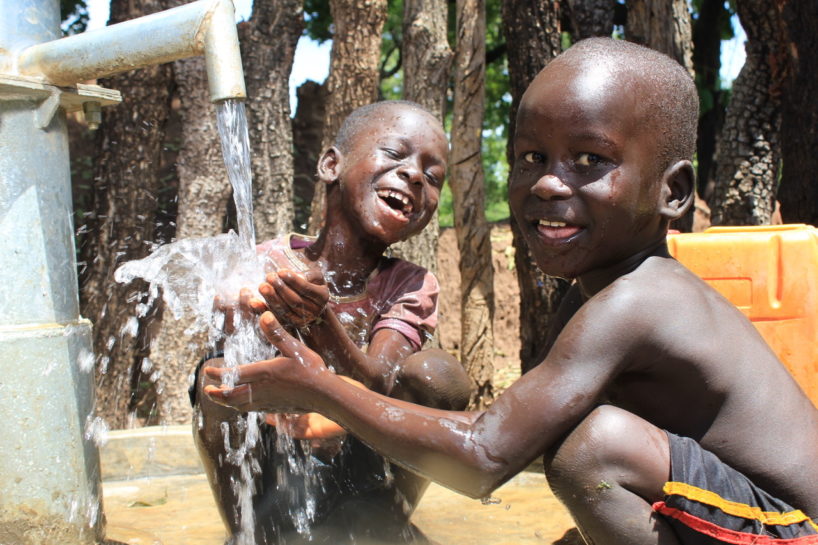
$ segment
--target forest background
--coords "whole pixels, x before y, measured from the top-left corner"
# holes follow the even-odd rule
[[[686,232],[702,225],[757,225],[777,222],[818,224],[818,186],[814,183],[818,84],[812,55],[798,53],[817,50],[818,4],[789,0],[419,0],[255,0],[239,29],[248,95],[256,232],[260,240],[291,231],[316,233],[323,213],[322,188],[314,183],[315,160],[351,109],[379,99],[404,98],[422,103],[442,119],[451,137],[450,168],[439,215],[422,235],[396,248],[395,253],[436,270],[442,227],[452,226],[459,250],[456,316],[460,338],[443,346],[457,353],[475,383],[474,407],[489,405],[497,391],[493,363],[503,339],[494,340],[493,325],[497,322],[491,228],[498,221],[509,225],[511,239],[505,250],[507,270],[514,270],[519,298],[518,366],[523,372],[538,362],[540,342],[568,282],[545,276],[536,269],[508,211],[505,192],[511,162],[506,145],[520,96],[529,82],[548,61],[576,40],[591,36],[611,36],[641,43],[670,55],[686,67],[698,86],[702,106],[697,150],[698,200],[695,212],[673,227]],[[94,322],[98,416],[110,427],[189,422],[190,410],[186,395],[189,373],[202,354],[202,341],[185,334],[186,320],[176,320],[158,304],[147,306],[146,286],[116,284],[112,274],[121,263],[143,257],[158,245],[182,238],[211,236],[234,227],[235,217],[215,127],[215,112],[207,97],[203,59],[195,58],[103,79],[100,84],[123,92],[123,104],[105,111],[101,128],[89,132],[80,118],[71,120],[72,175],[82,314]],[[323,83],[308,81],[297,88],[298,106],[291,116],[289,84],[296,44],[301,36],[332,44],[329,75]],[[720,78],[722,42],[733,37],[735,17],[746,34],[744,65],[733,82]],[[109,25],[185,3],[178,0],[111,0]],[[85,0],[62,0],[65,33],[81,32],[89,20]]]

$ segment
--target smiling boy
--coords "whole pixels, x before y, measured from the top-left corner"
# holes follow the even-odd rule
[[[218,402],[241,408],[302,408],[326,413],[383,455],[473,498],[486,495],[541,456],[550,486],[572,514],[586,542],[599,545],[739,543],[818,544],[818,462],[818,413],[748,320],[737,309],[669,255],[665,239],[669,223],[683,215],[691,204],[694,181],[692,164],[697,118],[696,90],[688,74],[671,59],[639,46],[603,38],[580,42],[555,59],[536,77],[522,98],[513,142],[515,158],[509,193],[511,209],[541,270],[575,281],[546,340],[549,349],[543,362],[518,380],[487,411],[463,413],[430,410],[357,390],[327,372],[319,357],[288,335],[268,312],[260,317],[260,326],[285,357],[242,366],[236,388],[210,386],[206,393]],[[386,414],[399,415],[401,427],[390,426]],[[206,369],[208,376],[219,378],[219,369]]]
[[[388,100],[357,109],[345,120],[333,146],[324,152],[317,165],[318,180],[328,186],[325,224],[317,238],[293,235],[260,244],[257,250],[267,258],[270,271],[259,290],[264,300],[253,299],[244,291],[243,305],[260,310],[269,309],[346,380],[390,396],[444,409],[463,409],[468,401],[470,383],[460,363],[440,349],[420,350],[436,326],[438,284],[433,274],[410,262],[383,256],[388,247],[423,230],[435,212],[446,171],[448,143],[439,120],[415,103]],[[425,542],[423,536],[407,522],[428,482],[398,467],[393,467],[334,423],[316,414],[278,418],[270,414],[261,428],[262,439],[255,455],[260,466],[253,503],[255,519],[254,543],[357,543],[366,538],[390,543]],[[233,536],[242,531],[240,502],[234,488],[241,478],[241,468],[231,463],[223,428],[228,424],[232,436],[242,430],[237,411],[214,404],[200,390],[211,382],[200,373],[195,386],[196,406],[201,418],[195,418],[194,434],[221,513]],[[312,440],[299,456],[313,474],[301,475],[275,447],[275,424],[287,426],[296,438]],[[294,534],[298,516],[314,508],[314,521],[303,537]],[[222,366],[221,358],[208,360],[207,365]]]

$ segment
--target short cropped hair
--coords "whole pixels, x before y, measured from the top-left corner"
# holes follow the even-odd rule
[[[692,76],[676,61],[662,53],[634,43],[610,38],[590,38],[576,43],[555,60],[589,62],[596,64],[612,60],[616,70],[637,76],[637,80],[646,83],[639,90],[645,94],[639,97],[647,104],[648,122],[656,128],[662,141],[658,158],[666,167],[676,161],[693,158],[696,144],[699,106],[698,94]]]
[[[404,100],[385,100],[362,106],[354,110],[346,117],[335,137],[334,144],[342,153],[348,152],[352,142],[362,128],[384,109],[397,106],[402,107],[414,108],[427,114],[436,119],[437,117],[427,109],[416,102]]]

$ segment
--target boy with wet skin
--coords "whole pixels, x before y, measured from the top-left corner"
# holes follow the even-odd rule
[[[818,516],[818,412],[747,319],[736,308],[669,255],[665,239],[669,223],[685,214],[691,204],[695,176],[691,164],[696,132],[697,100],[694,84],[682,67],[663,55],[629,43],[607,39],[582,40],[550,63],[535,79],[522,97],[513,143],[515,158],[509,194],[511,209],[541,270],[576,280],[547,339],[546,359],[505,391],[486,412],[448,412],[403,403],[354,388],[328,372],[317,355],[285,332],[270,313],[261,314],[259,325],[284,356],[243,366],[235,388],[209,386],[207,393],[214,401],[240,408],[315,410],[328,415],[382,454],[427,477],[473,497],[485,496],[541,456],[550,486],[572,514],[585,542],[600,545],[736,543],[815,544],[818,537],[813,519]],[[219,369],[205,369],[217,381]],[[401,426],[393,426],[389,417],[401,419]]]
[[[292,235],[260,244],[257,250],[269,260],[271,270],[258,290],[263,299],[254,298],[248,290],[242,290],[240,306],[246,313],[270,310],[285,327],[297,334],[349,383],[392,397],[443,409],[464,409],[471,393],[469,380],[459,361],[440,349],[420,349],[436,327],[438,283],[431,273],[412,263],[383,256],[388,247],[423,230],[435,211],[446,172],[448,143],[439,120],[415,103],[388,100],[359,108],[346,119],[333,145],[320,157],[316,173],[327,188],[327,209],[324,227],[317,238]],[[267,413],[257,457],[261,471],[253,500],[256,543],[298,543],[301,538],[293,531],[290,513],[294,495],[303,510],[305,500],[296,490],[299,480],[317,477],[321,485],[311,487],[317,503],[316,519],[304,542],[338,544],[376,538],[379,543],[426,543],[424,536],[407,522],[429,481],[398,467],[392,468],[380,457],[331,421],[315,413],[284,417],[283,423],[296,439],[311,439],[311,447],[302,453],[316,475],[302,476],[288,472],[288,461],[274,448],[276,416]],[[195,386],[194,435],[222,516],[233,536],[243,527],[233,483],[240,482],[240,468],[229,463],[223,428],[229,422],[232,436],[241,432],[237,411],[211,402],[200,390],[215,383],[199,372]],[[222,358],[209,359],[205,365],[222,367]]]

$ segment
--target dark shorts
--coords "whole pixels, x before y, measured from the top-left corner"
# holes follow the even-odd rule
[[[694,440],[668,433],[671,459],[671,480],[664,486],[665,500],[653,505],[653,509],[668,519],[684,545],[710,545],[719,543],[767,545],[818,545],[818,526],[801,511],[774,497],[754,485],[747,477],[723,463],[712,453],[705,450]]]

